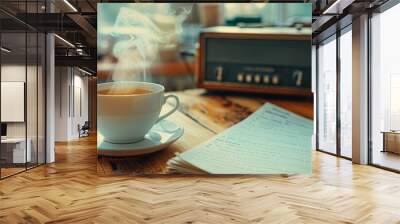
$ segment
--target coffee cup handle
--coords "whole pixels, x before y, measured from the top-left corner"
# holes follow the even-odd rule
[[[173,109],[165,114],[159,117],[157,121],[155,122],[157,123],[169,116],[173,113],[179,108],[180,104],[179,98],[177,96],[173,95],[169,95],[165,96],[164,100],[163,105],[167,102],[168,98],[172,98],[175,99],[176,103]]]

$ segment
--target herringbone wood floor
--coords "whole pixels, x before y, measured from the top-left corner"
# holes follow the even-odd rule
[[[0,181],[0,223],[149,223],[321,223],[400,223],[400,175],[368,166],[353,165],[351,162],[318,152],[314,152],[314,171],[312,175],[276,176],[231,176],[201,177],[193,176],[179,177],[175,176],[126,177],[122,176],[106,177],[98,176],[96,170],[96,146],[94,136],[79,141],[57,145],[57,163],[40,167],[10,178]]]
[[[128,177],[124,176],[104,177],[98,176],[96,170],[96,146],[94,136],[79,141],[57,145],[57,163],[40,167],[10,178],[0,181],[0,223],[184,223],[400,223],[400,175],[368,166],[353,165],[351,162],[318,152],[314,152],[313,175],[275,176],[223,176],[205,177],[191,176],[187,177],[171,176]]]
[[[56,144],[56,163],[40,167],[7,179],[0,181],[0,223],[175,223],[374,223],[400,223],[400,175],[368,166],[354,165],[349,161],[318,152],[313,152],[313,175],[275,176],[162,176],[98,176],[96,166],[96,138],[92,137],[65,144]],[[257,103],[241,98],[218,98],[210,97],[207,104],[202,104],[203,100],[192,95],[185,97],[181,95],[182,102],[193,101],[193,107],[186,108],[195,118],[217,132],[231,123],[241,119],[240,113],[248,113],[240,104],[255,109],[263,102]],[[277,101],[282,106],[289,106],[300,113],[305,110],[297,104]],[[176,144],[185,145],[190,143],[184,139]],[[312,117],[312,112],[304,115]],[[191,138],[205,137],[197,135]],[[214,114],[211,121],[209,114]],[[223,102],[223,107],[219,106]]]

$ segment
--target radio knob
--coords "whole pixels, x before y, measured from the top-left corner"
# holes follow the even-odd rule
[[[218,81],[222,81],[223,77],[223,67],[221,66],[217,66],[216,69],[216,80]]]
[[[265,84],[269,84],[270,82],[270,76],[268,75],[264,75],[263,77],[263,81]]]
[[[246,77],[246,81],[247,83],[251,83],[252,81],[252,75],[251,74],[247,74]]]
[[[293,77],[295,81],[296,86],[301,86],[301,85],[303,81],[303,72],[299,70],[297,70],[293,72]]]
[[[243,82],[244,78],[244,77],[242,73],[238,73],[236,79],[237,77],[237,81],[239,82]]]
[[[261,81],[261,76],[258,74],[254,76],[254,82],[256,83],[260,83]]]
[[[272,78],[272,84],[277,85],[279,82],[279,76],[278,75],[274,75]]]

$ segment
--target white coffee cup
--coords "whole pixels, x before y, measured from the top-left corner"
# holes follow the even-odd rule
[[[164,95],[164,86],[157,84],[144,82],[124,81],[122,82],[112,82],[100,84],[97,85],[98,96],[97,120],[98,130],[103,137],[103,140],[112,143],[130,143],[137,142],[143,139],[146,134],[156,123],[164,119],[176,111],[179,107],[180,103],[178,97],[174,95]],[[137,94],[118,95],[108,94],[99,94],[104,90],[116,89],[117,88],[139,88],[149,90],[149,93]],[[173,98],[176,102],[175,106],[173,109],[161,116],[160,115],[162,107],[166,102],[168,98]]]

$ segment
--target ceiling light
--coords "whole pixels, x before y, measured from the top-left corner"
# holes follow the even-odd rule
[[[64,3],[68,5],[74,12],[78,12],[78,11],[68,0],[64,0]]]
[[[2,52],[3,51],[7,53],[10,53],[12,51],[6,48],[2,47],[0,48]]]
[[[85,54],[83,50],[84,49],[78,48],[77,47],[76,51],[78,55],[84,55]]]
[[[58,39],[62,41],[66,44],[73,48],[75,48],[75,45],[74,45],[70,42],[60,36],[56,34],[53,35],[58,38]]]
[[[324,14],[333,13],[331,11],[332,9],[336,9],[337,6],[340,0],[337,0],[325,10],[324,11],[322,14]]]
[[[337,0],[330,5],[322,14],[326,15],[330,14],[334,14],[339,15],[337,14],[342,14],[344,9],[346,8],[354,2],[356,1],[354,0]]]
[[[79,70],[84,73],[90,76],[93,75],[93,74],[89,72],[78,67],[78,71]]]

